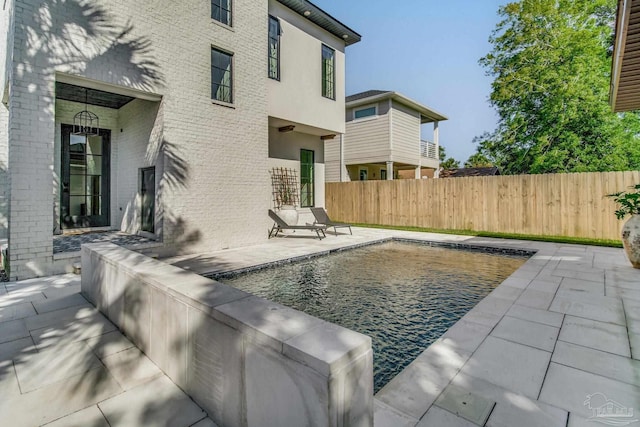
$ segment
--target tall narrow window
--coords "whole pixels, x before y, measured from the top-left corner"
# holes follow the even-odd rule
[[[301,207],[314,207],[314,151],[302,149],[300,153],[300,161],[301,171],[300,175],[301,189]]]
[[[323,45],[322,46],[322,96],[328,98],[335,100],[335,50]]]
[[[231,0],[211,0],[211,17],[215,20],[227,25],[232,26],[231,15]]]
[[[228,103],[233,103],[232,55],[212,48],[211,53],[211,65],[212,87],[212,91],[211,95],[212,99]]]
[[[268,57],[268,75],[270,79],[280,80],[280,24],[277,18],[269,15],[269,34]]]

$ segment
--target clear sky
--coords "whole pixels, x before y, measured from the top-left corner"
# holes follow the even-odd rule
[[[495,128],[496,114],[488,103],[492,80],[478,64],[478,60],[490,51],[488,39],[498,20],[497,10],[507,0],[402,0],[393,2],[378,0],[312,0],[312,2],[360,34],[363,41],[347,48],[346,76],[346,91],[348,95],[371,89],[390,90],[399,92],[447,116],[450,120],[440,123],[440,143],[446,148],[447,154],[463,162],[475,151],[474,137]],[[432,140],[432,125],[423,125],[423,139]]]

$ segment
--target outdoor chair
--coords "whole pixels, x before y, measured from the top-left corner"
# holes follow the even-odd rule
[[[315,218],[314,224],[319,224],[323,225],[327,228],[333,227],[335,235],[337,235],[337,228],[349,228],[350,235],[352,233],[350,224],[342,223],[338,223],[331,220],[328,215],[325,209],[321,207],[312,207],[311,210]]]
[[[269,233],[269,238],[277,236],[280,231],[285,230],[310,230],[315,231],[320,241],[322,238],[326,237],[325,230],[327,227],[323,225],[312,224],[306,225],[289,225],[271,209],[269,209],[269,215],[274,222],[273,226]]]

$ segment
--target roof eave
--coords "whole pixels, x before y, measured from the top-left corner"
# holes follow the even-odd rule
[[[349,108],[381,101],[387,99],[392,99],[410,107],[421,114],[421,122],[422,124],[431,122],[448,120],[448,117],[413,100],[397,92],[390,91],[382,94],[360,99],[346,103],[345,106]]]
[[[611,81],[609,98],[610,104],[614,112],[618,111],[617,104],[617,97],[619,89],[620,78],[625,49],[629,19],[631,11],[631,0],[619,0],[618,4],[616,20],[614,48],[613,55],[611,75]]]
[[[361,41],[361,35],[356,32],[323,10],[308,0],[276,0],[280,3],[332,34],[338,38],[344,41],[346,46],[352,45]],[[305,17],[305,11],[310,11],[309,15]]]

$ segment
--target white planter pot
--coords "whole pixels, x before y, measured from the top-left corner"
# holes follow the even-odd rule
[[[279,210],[278,215],[289,225],[298,225],[298,212],[294,206],[288,205],[282,205]]]
[[[640,269],[640,215],[633,215],[624,223],[622,230],[622,240],[627,256],[634,268]]]

